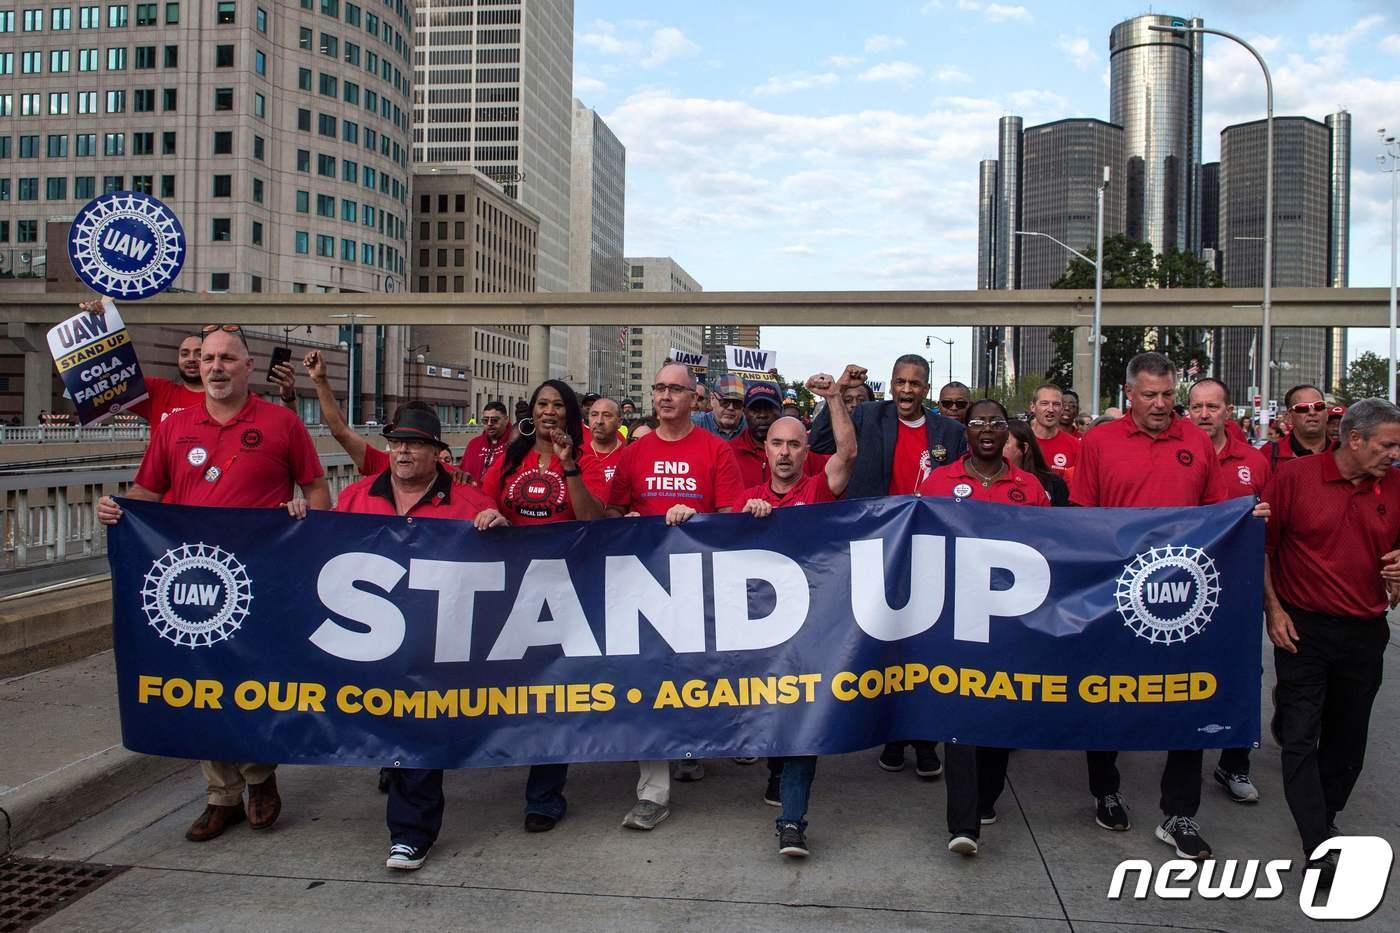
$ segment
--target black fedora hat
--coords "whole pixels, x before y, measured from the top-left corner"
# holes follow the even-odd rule
[[[417,409],[408,409],[399,411],[395,423],[386,426],[382,435],[389,440],[413,440],[430,442],[440,448],[447,448],[449,445],[442,441],[440,420],[433,412]]]

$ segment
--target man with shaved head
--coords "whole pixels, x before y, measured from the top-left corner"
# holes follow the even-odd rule
[[[834,501],[845,493],[856,458],[857,444],[852,417],[841,402],[844,389],[864,383],[865,369],[852,365],[847,367],[839,381],[824,373],[811,376],[806,383],[808,390],[827,401],[836,449],[825,461],[823,469],[813,474],[804,469],[809,453],[806,428],[799,419],[785,416],[775,420],[767,429],[763,446],[767,463],[765,480],[746,489],[734,504],[735,510],[765,519],[776,508]],[[805,837],[805,817],[817,760],[814,755],[769,759],[770,776],[764,802],[783,808],[777,822],[780,855],[803,857],[809,854]]]
[[[606,490],[613,476],[626,442],[619,432],[621,425],[620,407],[616,401],[605,396],[599,396],[590,405],[586,421],[589,436],[579,456],[577,465],[583,473],[582,479],[591,492],[602,501],[606,501]]]

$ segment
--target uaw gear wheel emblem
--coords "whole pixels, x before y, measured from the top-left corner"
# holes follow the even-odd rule
[[[197,543],[169,550],[155,561],[144,579],[142,591],[143,609],[149,623],[159,635],[177,645],[193,648],[209,646],[233,636],[249,613],[252,597],[250,581],[245,568],[234,555],[216,546]]]
[[[1218,573],[1212,559],[1201,549],[1187,546],[1174,547],[1151,548],[1127,565],[1118,579],[1115,595],[1118,609],[1126,624],[1137,635],[1155,644],[1181,644],[1204,629],[1217,607],[1220,590]]]
[[[123,191],[102,195],[86,204],[73,220],[68,245],[70,261],[79,278],[95,291],[116,299],[137,300],[149,297],[167,288],[180,272],[186,253],[185,234],[174,212],[160,201],[146,194]]]

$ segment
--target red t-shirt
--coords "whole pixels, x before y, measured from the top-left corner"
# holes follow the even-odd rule
[[[921,418],[917,426],[909,426],[902,419],[898,421],[896,442],[888,491],[889,495],[906,495],[915,493],[930,469],[926,420]]]
[[[480,483],[491,465],[496,459],[503,455],[511,433],[511,426],[508,424],[497,442],[492,443],[484,432],[478,435],[468,442],[460,462],[460,468],[474,482]]]
[[[583,474],[583,481],[596,498],[606,502],[608,488],[627,443],[619,434],[617,446],[607,454],[599,454],[592,446],[591,441],[583,445],[582,451],[576,463]]]
[[[1279,465],[1263,497],[1271,505],[1271,516],[1266,524],[1266,548],[1274,590],[1283,602],[1320,614],[1365,619],[1385,615],[1389,605],[1380,572],[1382,555],[1400,546],[1400,471],[1388,470],[1383,479],[1365,478],[1355,485],[1341,476],[1333,453],[1295,458]]]
[[[964,458],[935,470],[921,484],[918,494],[924,497],[950,497],[1007,504],[1050,507],[1051,503],[1043,486],[1033,474],[1006,463],[1007,470],[988,487],[983,487],[982,481],[967,469],[968,457]]]
[[[693,427],[681,440],[666,441],[655,431],[629,444],[619,461],[608,491],[608,506],[648,516],[665,514],[672,505],[683,504],[706,514],[728,507],[743,491],[743,484],[733,452],[726,441],[707,431]]]
[[[1078,462],[1071,482],[1071,499],[1074,504],[1089,507],[1174,507],[1206,505],[1224,501],[1227,497],[1213,444],[1205,433],[1180,417],[1173,416],[1166,430],[1155,436],[1141,430],[1130,414],[1091,430],[1081,443]]]
[[[776,508],[806,505],[836,501],[838,497],[831,491],[825,471],[817,473],[805,475],[786,493],[780,494],[773,490],[770,483],[766,481],[748,488],[734,501],[733,510],[737,512],[751,499],[760,499],[767,502]]]
[[[1246,442],[1227,432],[1227,440],[1224,449],[1217,452],[1220,476],[1227,498],[1262,495],[1269,479],[1269,465],[1265,456]]]
[[[144,379],[149,397],[128,410],[146,420],[154,427],[158,425],[171,415],[187,408],[203,407],[205,396],[203,391],[192,391],[182,383],[177,383],[158,377],[149,376]]]
[[[540,452],[530,448],[514,472],[508,478],[502,476],[506,460],[504,456],[497,457],[488,469],[482,481],[482,491],[513,525],[527,525],[576,520],[567,484],[557,458],[551,455],[548,469],[540,469]]]
[[[165,497],[166,502],[183,505],[265,508],[276,507],[289,499],[293,485],[306,485],[324,475],[319,456],[303,424],[292,411],[251,396],[241,410],[227,424],[218,424],[202,405],[175,413],[157,426],[134,482]]]
[[[1073,470],[1078,460],[1081,441],[1062,427],[1053,438],[1047,439],[1036,437],[1041,453],[1050,469],[1058,475],[1064,477],[1068,471]]]
[[[474,520],[479,511],[496,506],[475,487],[454,483],[440,464],[438,479],[421,500],[408,510],[407,516],[439,519]],[[389,473],[382,472],[378,475],[358,481],[341,491],[334,510],[346,513],[385,515],[397,515]]]
[[[767,483],[770,473],[765,447],[754,439],[746,429],[729,442],[737,461],[743,483],[747,487]],[[824,472],[826,464],[832,455],[817,453],[809,450],[804,461],[803,476],[811,476]]]

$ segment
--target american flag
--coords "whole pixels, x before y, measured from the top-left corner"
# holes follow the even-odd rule
[[[619,349],[626,349],[626,341],[627,329],[624,327],[618,329],[618,337]]]
[[[1198,361],[1193,359],[1187,370],[1188,377],[1195,378],[1200,372],[1200,366]]]

